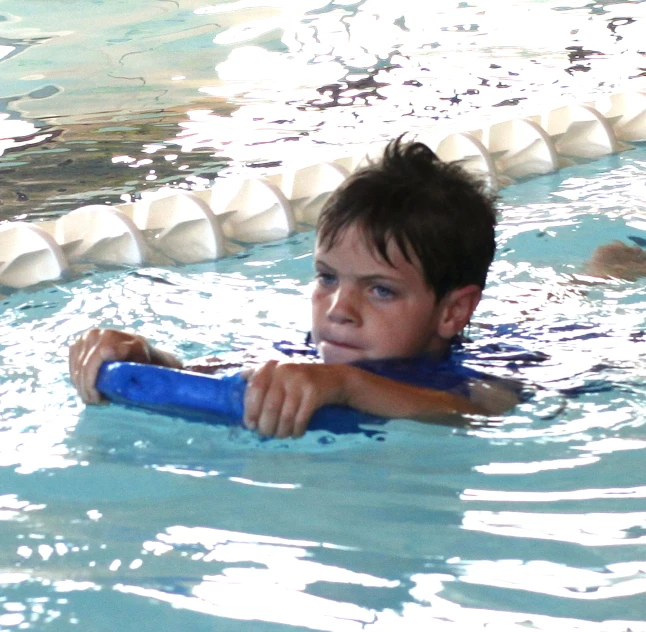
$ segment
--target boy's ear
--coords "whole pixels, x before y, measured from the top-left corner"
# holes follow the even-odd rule
[[[452,338],[463,330],[469,322],[473,313],[477,306],[482,296],[482,289],[478,286],[474,284],[453,290],[443,297],[440,302],[440,316],[438,326],[438,334],[443,338],[448,340]]]

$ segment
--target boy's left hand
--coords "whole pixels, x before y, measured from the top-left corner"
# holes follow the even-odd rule
[[[347,399],[345,391],[345,373],[350,367],[338,364],[334,365],[285,363],[269,361],[257,369],[249,371],[246,376],[248,381],[244,403],[245,416],[244,423],[248,428],[256,430],[263,436],[274,436],[279,438],[303,436],[312,415],[319,407],[328,404],[345,404]]]

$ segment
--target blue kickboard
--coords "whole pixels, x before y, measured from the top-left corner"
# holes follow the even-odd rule
[[[127,362],[109,362],[103,364],[98,375],[96,385],[98,391],[111,402],[132,407],[142,408],[167,415],[178,416],[211,424],[235,426],[242,425],[244,395],[247,382],[238,374],[219,376],[213,376],[156,366]],[[325,406],[316,411],[308,426],[308,430],[325,430],[337,434],[342,434],[362,432],[359,424],[384,424],[387,419],[361,412],[345,406]]]

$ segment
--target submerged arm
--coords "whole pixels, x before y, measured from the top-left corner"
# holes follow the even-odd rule
[[[461,395],[439,390],[414,386],[377,375],[355,367],[348,367],[347,389],[348,395],[347,405],[362,411],[384,417],[399,417],[424,420],[444,413],[487,414],[483,408]]]

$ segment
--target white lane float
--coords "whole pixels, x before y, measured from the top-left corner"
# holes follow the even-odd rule
[[[223,233],[230,243],[249,244],[260,243],[284,238],[295,230],[295,220],[291,204],[281,190],[266,178],[224,178],[219,180],[209,189],[194,192],[195,196],[204,201],[213,212],[221,226]]]
[[[0,226],[0,286],[19,288],[57,279],[73,264],[80,262],[127,265],[189,263],[219,259],[250,245],[283,238],[297,230],[312,227],[328,197],[345,178],[383,148],[381,141],[349,155],[340,155],[332,160],[308,165],[285,165],[280,173],[258,178],[233,177],[217,179],[211,188],[191,192],[169,188],[145,194],[136,202],[112,206],[98,205],[83,206],[53,221],[37,223],[7,222]],[[564,105],[536,115],[499,122],[474,130],[454,131],[442,135],[442,130],[432,128],[418,135],[418,139],[428,144],[443,161],[461,160],[466,168],[480,174],[493,189],[499,189],[519,178],[548,173],[577,161],[594,159],[630,148],[629,142],[646,141],[646,94],[645,90],[608,95],[592,103]]]
[[[50,234],[36,225],[24,222],[11,222],[0,226],[0,284],[10,287],[19,288],[27,287],[40,282],[59,278],[67,268],[67,262],[62,249]]]
[[[532,118],[537,124],[541,126],[552,139],[557,152],[562,156],[588,159],[594,159],[609,154],[628,149],[630,146],[618,140],[610,121],[602,116],[600,112],[590,105],[570,105],[554,109],[547,113]]]
[[[267,178],[279,188],[291,205],[294,217],[297,222],[308,225],[310,228],[315,225],[319,214],[326,201],[331,194],[349,175],[350,171],[338,164],[327,161],[301,168],[293,169],[286,169],[282,172]]]
[[[38,226],[50,234],[61,248],[68,261],[72,263],[87,261],[102,264],[114,264],[141,265],[145,260],[145,244],[140,231],[128,217],[111,206],[103,205],[88,205],[72,211],[55,221],[43,222]]]
[[[226,254],[223,231],[209,205],[192,193],[186,192],[181,193],[173,189],[165,189],[150,195],[144,196],[140,202],[116,206],[115,210],[135,226],[147,248],[149,262],[158,264],[173,263],[192,263],[221,257]]]

